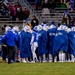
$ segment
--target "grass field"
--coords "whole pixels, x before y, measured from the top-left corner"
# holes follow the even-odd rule
[[[10,64],[4,63],[0,63],[0,75],[75,75],[75,63],[16,63]]]

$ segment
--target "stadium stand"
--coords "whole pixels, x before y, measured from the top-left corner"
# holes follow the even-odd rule
[[[75,11],[71,12],[70,11],[70,4],[69,3],[71,2],[67,1],[66,1],[65,5],[64,3],[58,3],[57,1],[56,6],[53,10],[53,8],[49,8],[49,11],[48,8],[44,8],[47,10],[41,11],[43,10],[42,7],[39,7],[36,11],[37,15],[38,14],[43,18],[47,18],[50,23],[53,19],[57,24],[58,22],[58,21],[62,19],[64,11],[67,10],[68,10],[69,13],[71,17],[74,17],[75,15],[74,13]],[[31,3],[29,0],[29,5],[30,3],[35,10],[35,1],[31,1]],[[49,12],[50,10],[50,14]],[[60,0],[58,0],[58,1],[59,1]]]
[[[17,2],[18,1],[21,5],[22,7],[26,7],[30,12],[29,19],[27,20],[31,21],[33,15],[37,15],[35,16],[39,19],[39,23],[41,23],[42,22],[44,18],[48,18],[47,19],[49,23],[53,20],[54,20],[56,24],[60,21],[62,20],[63,14],[65,10],[68,10],[71,17],[74,17],[75,16],[75,12],[74,14],[75,11],[72,12],[70,12],[70,8],[67,8],[67,5],[63,3],[62,4],[58,2],[57,1],[56,6],[53,10],[53,8],[48,8],[50,9],[46,8],[45,9],[44,11],[43,8],[40,6],[36,11],[35,9],[36,5],[35,7],[36,3],[35,5],[35,0],[10,0],[10,1],[14,6],[16,1]],[[0,23],[5,23],[3,22],[10,23],[16,23],[18,22],[17,21],[13,21],[11,16],[9,15],[4,15],[0,14]],[[18,23],[22,23],[20,24],[22,24],[23,21],[19,21]]]

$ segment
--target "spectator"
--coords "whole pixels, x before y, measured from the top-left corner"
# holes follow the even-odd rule
[[[45,0],[43,0],[42,3],[42,8],[50,8],[50,5],[48,0],[43,1]]]
[[[36,10],[38,9],[38,8],[41,4],[41,0],[35,0]]]
[[[21,20],[18,17],[20,16],[17,17],[19,11],[21,12],[20,18],[22,14],[22,7],[19,2],[16,2],[16,4],[14,5],[14,14],[16,14],[16,17],[13,18],[16,18],[17,17],[18,18],[18,20]],[[20,8],[20,10],[18,10]],[[22,17],[23,17],[23,16]]]
[[[52,2],[52,8],[54,9],[56,6],[56,1],[54,0],[50,1]]]
[[[72,26],[71,25],[71,18],[68,12],[66,10],[66,13],[65,11],[62,19],[62,23],[64,24],[65,22],[68,27]]]
[[[66,0],[66,4],[67,8],[68,8],[72,7],[70,5],[70,0]]]
[[[3,4],[5,3],[1,3],[0,6],[0,11],[2,15],[7,15],[8,11],[7,7]]]
[[[19,8],[17,8],[16,17],[17,18],[20,20],[23,20],[24,16],[24,15],[21,9]]]
[[[74,15],[72,22],[72,26],[75,26],[75,17]]]
[[[60,0],[55,0],[56,8],[60,8],[61,7],[61,3]]]
[[[16,16],[16,10],[14,6],[10,3],[8,4],[8,8],[11,18],[12,16],[12,20],[15,20]]]
[[[75,0],[70,0],[71,12],[73,12],[73,11]]]
[[[60,2],[65,4],[66,2],[66,0],[60,0],[62,1]]]
[[[19,18],[16,18],[16,22],[19,22]]]
[[[30,11],[26,8],[23,9],[25,10],[22,10],[25,16],[24,19],[27,19],[29,17],[30,13]]]
[[[17,10],[17,8],[21,8],[22,10],[22,7],[19,2],[16,2],[15,6],[14,6]]]
[[[33,28],[39,24],[39,22],[35,15],[34,14],[32,18],[33,18],[31,21],[32,28]]]

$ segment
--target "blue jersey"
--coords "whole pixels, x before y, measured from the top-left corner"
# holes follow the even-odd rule
[[[38,42],[38,33],[34,32],[32,34],[33,38],[34,36],[33,42]]]
[[[3,42],[7,42],[5,43],[10,46],[15,46],[15,45],[18,40],[18,38],[12,31],[11,29],[9,32],[8,30],[8,33],[3,37],[1,41]]]
[[[57,30],[55,37],[54,36],[54,40],[53,43],[54,41],[53,47],[53,51],[54,55],[58,54],[60,50],[65,51],[63,52],[67,52],[68,46],[68,39],[67,32],[63,30]]]
[[[69,42],[69,46],[68,53],[73,54],[75,57],[75,31],[70,31],[68,34]]]
[[[47,31],[41,30],[40,32],[39,30],[38,37],[38,54],[41,55],[48,53],[47,52],[47,46],[48,38]]]
[[[52,28],[48,30],[48,53],[53,55],[53,43],[55,42],[53,42],[56,32],[56,28]]]
[[[20,52],[21,58],[31,57],[31,45],[30,47],[31,35],[32,37],[31,33],[25,32],[23,29],[22,32],[20,34]]]

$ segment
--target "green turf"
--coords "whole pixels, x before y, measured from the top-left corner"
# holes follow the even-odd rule
[[[16,63],[10,64],[4,63],[0,63],[0,75],[75,75],[75,63]]]

